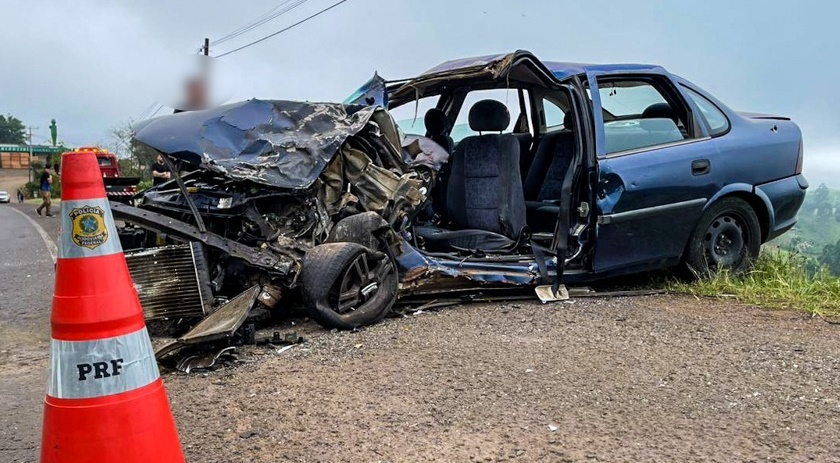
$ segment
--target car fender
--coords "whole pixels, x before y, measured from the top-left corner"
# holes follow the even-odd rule
[[[725,186],[718,191],[713,197],[709,199],[704,207],[704,211],[708,209],[713,204],[724,197],[731,196],[739,196],[746,200],[755,211],[756,215],[759,216],[762,233],[762,237],[766,237],[769,230],[773,230],[775,221],[774,210],[771,202],[768,196],[759,189],[750,184],[742,183],[733,183]],[[764,222],[760,219],[766,219]]]

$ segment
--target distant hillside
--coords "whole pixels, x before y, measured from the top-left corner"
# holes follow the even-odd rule
[[[804,203],[800,211],[798,224],[790,231],[772,242],[783,249],[791,251],[819,260],[822,264],[834,267],[836,273],[836,267],[831,264],[840,260],[840,255],[834,256],[825,254],[840,254],[840,249],[836,248],[825,249],[829,246],[836,246],[840,241],[840,190],[832,190],[822,185],[809,190]]]

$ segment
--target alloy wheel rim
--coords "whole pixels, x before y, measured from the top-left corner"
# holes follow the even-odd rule
[[[353,312],[367,302],[374,298],[382,287],[382,283],[393,265],[387,257],[371,261],[366,252],[356,257],[345,269],[333,289],[331,296],[331,305],[334,311],[341,315]]]

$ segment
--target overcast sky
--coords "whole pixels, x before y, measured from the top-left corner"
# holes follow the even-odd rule
[[[406,78],[453,58],[527,49],[547,60],[586,62],[641,62],[659,64],[705,88],[735,109],[791,116],[805,133],[806,174],[813,183],[825,182],[840,189],[840,115],[835,85],[840,79],[840,35],[837,31],[840,2],[825,0],[709,0],[691,3],[670,0],[602,1],[358,0],[350,0],[323,15],[257,45],[219,59],[225,76],[236,76],[226,90],[234,101],[253,97],[341,101],[376,71],[386,78]],[[211,1],[60,1],[0,0],[0,113],[10,113],[37,128],[35,142],[45,142],[51,117],[58,121],[59,138],[72,147],[107,142],[111,128],[140,116],[154,101],[162,99],[161,80],[199,48],[204,37],[220,38],[287,0]],[[245,35],[211,48],[211,55],[220,54],[287,26],[338,0],[311,0]]]

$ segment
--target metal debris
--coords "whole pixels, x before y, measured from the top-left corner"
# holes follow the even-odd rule
[[[295,347],[295,343],[291,345],[285,346],[279,349],[277,349],[276,353],[279,354],[281,354],[289,350],[294,347]]]
[[[208,343],[231,338],[238,328],[243,324],[249,313],[260,290],[260,286],[254,286],[234,298],[215,312],[207,317],[199,323],[190,331],[177,339],[158,348],[155,353],[156,357],[161,358],[183,347],[203,343]]]
[[[230,360],[235,360],[233,354],[235,350],[235,346],[229,346],[222,349],[215,353],[211,353],[192,355],[186,356],[179,361],[176,366],[177,370],[181,371],[185,373],[189,373],[193,370],[200,369],[207,369],[213,367],[223,356],[228,358]]]
[[[556,292],[552,285],[540,285],[535,288],[536,294],[542,303],[561,301],[569,299],[570,295],[565,285],[559,285],[559,286]]]

